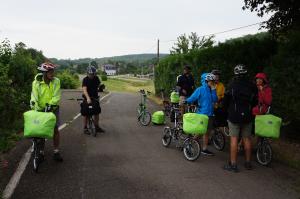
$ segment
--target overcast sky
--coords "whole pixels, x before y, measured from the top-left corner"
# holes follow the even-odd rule
[[[242,10],[243,0],[146,0],[51,0],[0,0],[1,5],[0,20],[0,40],[7,38],[13,43],[22,41],[26,45],[43,51],[46,57],[67,58],[100,57],[142,53],[156,53],[156,42],[158,38],[161,40],[161,52],[169,53],[169,50],[174,42],[163,42],[176,39],[181,34],[185,33],[196,32],[200,35],[204,35],[222,31],[263,21],[264,19],[257,17],[255,13]],[[216,40],[219,41],[244,35],[258,32],[258,26],[254,26],[243,29],[216,35]]]

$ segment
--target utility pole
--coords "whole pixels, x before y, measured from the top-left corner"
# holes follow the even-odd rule
[[[160,54],[159,50],[161,49],[159,49],[160,45],[159,47],[160,43],[159,39],[158,38],[157,49],[157,65],[159,62],[159,55],[160,57],[159,53]]]
[[[155,64],[153,64],[153,78],[155,81],[155,65],[158,65],[159,63],[159,53],[160,55],[159,50],[159,48],[160,42],[158,38],[157,45],[157,63]]]

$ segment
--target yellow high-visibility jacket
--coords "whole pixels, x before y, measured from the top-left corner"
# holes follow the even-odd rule
[[[216,85],[216,91],[218,99],[218,101],[215,105],[215,109],[216,108],[220,107],[220,102],[224,97],[225,92],[225,88],[223,84],[224,83],[218,82]]]
[[[40,73],[35,76],[35,79],[32,84],[32,88],[30,104],[31,104],[33,109],[36,110],[43,110],[46,106],[46,104],[53,105],[59,105],[59,104],[61,97],[60,81],[58,78],[54,77],[55,78],[49,82],[51,83],[47,84],[46,84],[43,78],[43,75],[44,74]]]

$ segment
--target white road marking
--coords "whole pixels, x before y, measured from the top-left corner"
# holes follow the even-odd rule
[[[14,191],[19,183],[20,180],[29,162],[31,155],[31,146],[23,156],[15,172],[11,178],[4,191],[3,192],[3,196],[2,194],[3,199],[7,199],[11,198],[11,197],[14,192]],[[82,114],[78,113],[70,123],[65,123],[60,126],[59,125],[59,130],[61,130],[63,129],[69,124],[78,118]],[[107,94],[99,100],[101,101],[112,94],[110,93]]]

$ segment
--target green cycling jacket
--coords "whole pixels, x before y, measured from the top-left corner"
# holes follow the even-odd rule
[[[54,79],[50,81],[49,85],[45,83],[43,77],[43,75],[44,74],[40,73],[35,76],[35,79],[32,84],[31,100],[30,101],[31,107],[36,110],[41,110],[45,108],[46,104],[53,105],[59,105],[59,104],[61,97],[60,81],[58,78],[54,77]]]

